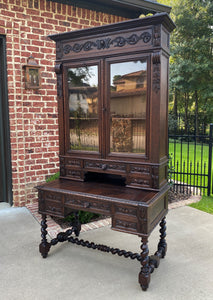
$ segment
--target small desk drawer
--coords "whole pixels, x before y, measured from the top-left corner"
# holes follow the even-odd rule
[[[77,195],[66,195],[65,198],[65,207],[82,210],[89,211],[102,214],[110,214],[111,212],[111,206],[109,202],[105,201],[100,201],[100,199],[96,201],[88,197],[81,196]]]
[[[137,234],[138,228],[137,223],[137,219],[135,218],[128,219],[121,216],[118,216],[116,215],[112,217],[112,229],[114,229],[120,231],[136,234]]]
[[[45,192],[44,195],[45,202],[46,201],[53,201],[55,204],[55,202],[60,203],[62,203],[63,199],[63,197],[61,193],[51,192],[47,191],[49,192]]]
[[[63,216],[63,207],[61,203],[58,203],[54,201],[50,201],[46,200],[45,203],[45,211],[51,215]]]

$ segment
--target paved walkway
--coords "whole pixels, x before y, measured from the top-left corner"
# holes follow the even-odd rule
[[[140,270],[139,262],[73,245],[67,242],[54,246],[46,259],[42,259],[38,251],[38,245],[40,241],[40,226],[38,222],[26,208],[11,208],[0,210],[0,226],[1,230],[0,247],[0,300],[7,300],[91,300],[142,300],[211,300],[213,293],[213,278],[212,274],[213,258],[213,216],[189,207],[184,206],[179,208],[170,210],[167,217],[167,235],[168,249],[167,256],[161,262],[160,266],[152,275],[150,286],[147,292],[142,292],[138,282],[138,274]],[[81,238],[103,244],[136,252],[140,252],[140,240],[137,236],[119,233],[111,230],[109,225],[95,230],[90,230],[81,234]],[[155,251],[159,236],[158,227],[151,234],[149,241],[150,255]]]

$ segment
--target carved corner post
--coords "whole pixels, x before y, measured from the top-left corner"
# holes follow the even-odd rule
[[[64,154],[64,129],[65,131],[63,122],[62,117],[64,114],[63,92],[63,86],[62,71],[63,67],[62,63],[57,63],[55,66],[55,71],[57,79],[57,96],[58,108],[58,112],[59,132],[59,153],[60,155]],[[57,46],[56,49],[56,56],[59,60],[62,50],[61,47]],[[59,166],[62,172],[61,176],[64,176],[65,170],[63,170],[63,164]]]
[[[44,214],[42,214],[41,229],[41,235],[42,239],[40,244],[39,246],[39,250],[43,258],[46,258],[50,249],[51,245],[51,244],[47,242],[47,237],[46,239],[47,232],[46,215]]]
[[[141,270],[139,274],[139,282],[143,291],[146,291],[149,286],[150,280],[151,278],[150,273],[149,258],[148,253],[149,255],[148,242],[148,237],[143,237],[142,240],[141,251],[142,249],[141,258]]]
[[[160,70],[161,72],[160,68],[161,66],[160,63],[161,65],[160,56],[160,52],[155,52],[152,54],[153,70],[152,87],[154,92],[157,94],[160,90],[160,75],[161,77]]]

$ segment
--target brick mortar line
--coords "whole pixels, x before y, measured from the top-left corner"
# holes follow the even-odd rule
[[[107,219],[103,219],[96,221],[91,222],[86,224],[82,224],[81,228],[81,232],[86,232],[92,230],[98,229],[106,226],[110,226],[111,224],[111,218],[105,218]],[[47,216],[47,224],[48,226],[47,230],[50,237],[53,238],[60,232],[65,232],[68,228],[64,229],[58,224],[49,216]],[[194,203],[198,202],[201,198],[201,196],[191,196],[190,198],[186,200],[182,200],[177,202],[171,203],[170,202],[168,206],[169,210],[181,207]],[[38,203],[34,203],[36,204],[27,204],[26,206],[37,222],[40,223],[41,221],[41,216],[38,212]]]
[[[59,167],[59,160],[51,160],[56,159],[59,147],[58,140],[58,118],[50,117],[51,123],[45,123],[48,113],[54,113],[58,114],[56,95],[56,77],[53,71],[55,56],[55,43],[46,38],[50,34],[91,27],[101,25],[113,23],[126,20],[126,18],[108,13],[100,13],[91,9],[75,8],[70,2],[66,4],[40,0],[36,1],[23,0],[19,1],[9,0],[11,1],[0,0],[0,34],[7,35],[6,43],[7,47],[8,83],[9,110],[11,131],[13,179],[14,206],[23,206],[28,203],[36,201],[37,195],[35,189],[32,189],[32,185],[37,185],[44,181],[46,177],[57,172]],[[27,59],[30,55],[34,56],[36,61],[42,68],[42,86],[39,92],[26,91],[23,79],[24,73],[22,66],[26,64]],[[38,168],[34,168],[30,160],[46,158],[46,162],[37,163]],[[45,141],[38,138],[42,136],[46,136],[45,132],[51,131],[53,133],[48,135],[47,142],[50,146],[45,146]],[[41,146],[36,146],[37,142],[41,142]],[[30,121],[39,119],[38,123]],[[37,105],[43,103],[45,106]],[[43,147],[42,151],[38,150]],[[42,110],[46,107],[46,111]]]

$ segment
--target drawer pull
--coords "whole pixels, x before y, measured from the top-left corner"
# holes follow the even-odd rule
[[[89,208],[90,207],[90,203],[88,202],[86,202],[83,204],[84,208]]]

